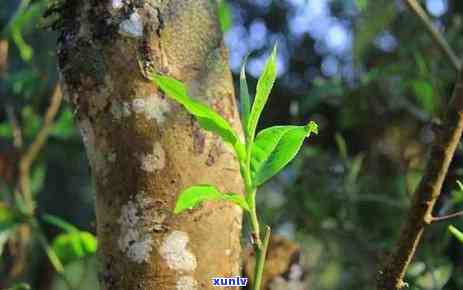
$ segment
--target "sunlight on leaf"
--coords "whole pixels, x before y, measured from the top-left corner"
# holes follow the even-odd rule
[[[74,232],[64,233],[59,235],[53,240],[52,244],[52,248],[61,262],[65,265],[73,261],[92,255],[96,252],[97,248],[97,241],[96,237],[92,234],[88,232],[84,231],[72,231]]]
[[[154,75],[152,79],[156,85],[160,87],[166,94],[169,97],[181,104],[191,114],[195,116],[203,129],[210,131],[218,135],[226,142],[232,145],[240,161],[244,160],[245,150],[243,145],[238,135],[228,122],[220,115],[204,104],[189,97],[187,93],[187,89],[183,83],[168,76]]]
[[[259,186],[283,169],[296,155],[302,146],[304,139],[309,137],[312,133],[317,134],[318,132],[318,127],[316,123],[311,121],[310,123],[305,126],[276,126],[265,129],[258,134],[252,148],[251,163],[251,175],[253,180],[254,186]]]
[[[193,209],[199,206],[202,202],[207,201],[212,201],[223,200],[230,201],[234,203],[247,210],[249,210],[249,207],[243,196],[237,194],[231,193],[223,193],[215,187],[211,185],[195,185],[184,190],[180,195],[177,200],[176,205],[174,212],[177,214],[189,209]]]
[[[448,228],[448,229],[455,237],[456,238],[461,242],[463,243],[463,232],[462,232],[452,225],[451,224]]]
[[[275,45],[272,52],[271,56],[267,60],[263,71],[260,77],[259,77],[256,89],[256,93],[254,103],[253,103],[246,132],[250,140],[254,139],[255,133],[260,116],[267,101],[276,79],[276,64],[277,46]]]

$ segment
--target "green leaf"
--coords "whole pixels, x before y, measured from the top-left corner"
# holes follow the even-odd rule
[[[64,233],[59,235],[53,240],[52,245],[52,249],[56,254],[60,261],[65,265],[76,260],[92,255],[96,252],[97,248],[97,241],[96,237],[92,234],[88,232],[84,231],[72,231],[74,232]]]
[[[463,232],[462,232],[452,225],[451,224],[448,228],[451,233],[462,243],[463,243]]]
[[[218,13],[219,21],[222,32],[226,32],[227,31],[231,28],[232,24],[232,16],[231,9],[229,5],[226,0],[219,0],[218,3]]]
[[[463,191],[463,183],[459,180],[456,181],[456,182],[458,186],[460,191]]]
[[[420,107],[427,111],[427,112],[432,113],[434,109],[434,89],[432,85],[428,82],[423,80],[415,80],[411,82],[411,86],[414,94],[418,103],[419,103]]]
[[[245,60],[242,66],[240,76],[240,105],[241,113],[242,125],[244,129],[245,131],[248,125],[248,124],[251,107],[250,95],[249,92],[246,78],[246,74],[245,70],[246,60]]]
[[[277,46],[275,45],[271,55],[267,60],[263,71],[260,77],[259,77],[256,89],[256,93],[254,103],[253,103],[246,132],[249,139],[253,141],[259,119],[264,107],[267,102],[269,96],[274,83],[276,79],[276,62]]]
[[[368,4],[368,0],[356,0],[355,3],[356,1],[356,5],[359,10],[364,10],[366,9]]]
[[[175,209],[174,213],[178,214],[188,209],[192,209],[200,205],[202,201],[206,201],[223,200],[230,201],[249,211],[249,207],[243,196],[237,194],[231,193],[223,193],[213,186],[211,185],[195,185],[184,190],[180,195],[177,200]]]
[[[0,232],[8,231],[13,229],[15,227],[22,222],[20,215],[10,207],[5,204],[0,202]]]
[[[244,146],[237,134],[228,122],[227,120],[204,104],[189,97],[185,85],[181,82],[170,77],[161,75],[152,75],[152,79],[155,83],[158,86],[165,92],[167,96],[181,104],[191,114],[195,116],[201,126],[201,127],[218,135],[226,142],[230,143],[233,147],[240,161],[244,161],[245,151]]]
[[[386,0],[377,0],[375,1],[365,1],[367,2],[363,9],[358,21],[356,21],[356,28],[353,47],[354,58],[356,62],[361,61],[366,53],[370,51],[374,47],[373,42],[376,37],[381,33],[385,31],[388,26],[396,17],[396,5],[394,1]]]
[[[312,121],[305,126],[277,126],[268,128],[260,132],[257,136],[252,148],[251,163],[251,176],[254,186],[258,186],[262,184],[277,173],[289,163],[295,156],[300,149],[305,138],[310,136],[311,133],[318,133],[318,125]]]
[[[44,214],[41,216],[44,221],[61,229],[66,232],[70,233],[73,232],[77,232],[79,231],[78,228],[68,222],[57,216],[49,214]]]
[[[30,285],[29,285],[25,283],[18,283],[13,286],[9,288],[3,289],[4,290],[31,290],[31,289]]]

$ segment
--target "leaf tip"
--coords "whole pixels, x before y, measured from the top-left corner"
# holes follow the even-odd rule
[[[311,133],[318,134],[319,132],[319,127],[317,123],[313,121],[311,121],[304,127],[306,127],[307,135],[307,137],[310,136]]]

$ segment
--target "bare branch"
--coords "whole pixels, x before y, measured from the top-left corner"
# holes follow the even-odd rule
[[[23,141],[22,132],[21,128],[15,114],[14,109],[12,105],[6,105],[6,111],[12,131],[13,135],[13,144],[16,148],[20,149],[23,145]]]
[[[435,204],[440,194],[448,169],[460,140],[463,129],[463,72],[460,73],[454,89],[452,100],[449,106],[445,121],[441,128],[435,132],[436,136],[431,151],[431,156],[424,175],[414,194],[411,207],[408,213],[408,217],[402,227],[401,233],[392,254],[387,258],[383,267],[378,274],[377,285],[377,290],[396,290],[404,288],[406,284],[403,280],[407,269],[415,253],[420,241],[424,230],[432,221],[432,212]]]
[[[45,114],[43,123],[41,128],[32,144],[28,148],[21,158],[19,165],[19,181],[20,189],[29,207],[29,211],[33,212],[33,203],[32,194],[30,188],[30,182],[29,177],[30,169],[34,161],[39,153],[43,147],[48,137],[50,131],[53,124],[53,121],[60,107],[62,100],[62,93],[58,84],[56,86],[52,95],[50,104]]]
[[[460,59],[448,43],[442,34],[437,29],[432,22],[432,21],[421,6],[416,0],[406,0],[406,2],[410,8],[421,21],[427,31],[452,64],[457,71],[458,71],[461,65],[461,61]]]
[[[432,217],[431,222],[439,222],[444,221],[455,218],[462,217],[463,217],[463,211],[459,211],[461,212],[458,212],[450,214],[444,216],[436,217]]]

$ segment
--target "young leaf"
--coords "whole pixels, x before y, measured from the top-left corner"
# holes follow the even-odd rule
[[[246,130],[248,123],[251,107],[250,103],[251,104],[249,92],[247,83],[245,70],[246,60],[245,60],[242,66],[240,76],[240,105],[242,120],[242,125],[244,129],[245,130]]]
[[[452,225],[451,224],[448,228],[451,233],[462,243],[463,243],[463,232],[462,232]]]
[[[179,103],[191,114],[195,116],[201,126],[201,127],[218,135],[226,142],[230,143],[233,147],[240,161],[244,160],[245,151],[244,147],[237,134],[226,120],[220,115],[202,103],[189,97],[185,85],[181,82],[170,77],[161,75],[153,75],[152,78],[156,85],[160,87],[166,94],[166,95]]]
[[[305,138],[310,136],[311,133],[318,134],[318,127],[316,123],[311,122],[305,126],[277,126],[268,128],[260,132],[257,136],[252,148],[251,161],[251,176],[254,186],[258,186],[262,184],[277,173],[292,160],[300,149]]]
[[[97,249],[97,241],[94,235],[88,232],[82,231],[76,231],[74,232],[66,233],[58,235],[52,242],[52,249],[59,259],[64,265],[81,258],[91,255],[95,253]]]
[[[192,209],[198,206],[201,202],[205,201],[220,200],[225,200],[230,201],[234,203],[247,210],[249,210],[249,207],[245,200],[243,196],[237,194],[231,193],[226,194],[221,192],[213,186],[209,185],[195,185],[184,190],[180,195],[177,200],[175,209],[174,213],[178,214],[188,209]]]
[[[266,63],[263,71],[261,75],[258,80],[256,91],[255,99],[252,107],[246,132],[248,137],[252,140],[254,137],[257,126],[259,119],[264,107],[267,102],[269,95],[275,81],[276,77],[276,57],[277,47],[275,46],[270,57],[268,59]]]

